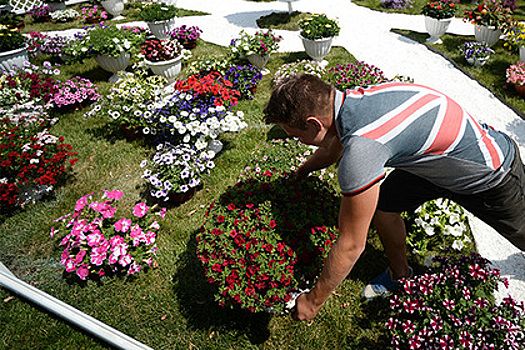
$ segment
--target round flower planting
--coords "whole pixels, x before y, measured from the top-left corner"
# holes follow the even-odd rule
[[[330,186],[314,177],[302,178],[287,175],[283,173],[262,170],[252,174],[229,189],[216,202],[211,204],[206,214],[205,222],[197,236],[197,254],[204,267],[209,282],[217,286],[215,298],[222,307],[241,307],[252,312],[269,311],[280,315],[286,311],[286,304],[292,297],[291,293],[299,288],[304,289],[312,284],[320,272],[330,249],[337,235],[336,222],[338,207],[338,200]]]

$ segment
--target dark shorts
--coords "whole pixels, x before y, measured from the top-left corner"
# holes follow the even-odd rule
[[[524,166],[520,158],[519,151],[516,146],[515,158],[509,172],[497,186],[481,193],[466,195],[458,194],[437,186],[422,178],[402,170],[397,169],[390,173],[382,184],[377,208],[382,211],[393,212],[413,211],[422,204],[430,200],[441,198],[448,198],[459,204],[492,227],[520,249],[525,251],[525,173]]]

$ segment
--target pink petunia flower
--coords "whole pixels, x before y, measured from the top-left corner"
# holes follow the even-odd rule
[[[149,209],[149,208],[146,204],[142,202],[134,206],[133,211],[134,215],[140,218],[141,217],[142,217],[146,214]]]
[[[122,267],[126,267],[128,265],[132,262],[132,259],[131,255],[127,254],[124,255],[119,258],[119,263]]]
[[[94,247],[100,245],[102,241],[104,238],[103,234],[97,229],[92,233],[87,236],[87,242],[90,247]]]
[[[131,226],[132,221],[128,219],[122,218],[124,219],[121,219],[114,224],[115,230],[115,231],[122,232],[127,232]]]
[[[104,190],[105,196],[109,199],[113,199],[118,200],[123,196],[123,192],[118,190],[110,191]]]
[[[88,264],[83,264],[77,269],[76,274],[84,281],[89,274]]]

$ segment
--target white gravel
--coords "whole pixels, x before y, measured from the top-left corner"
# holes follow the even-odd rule
[[[374,65],[383,70],[387,76],[392,77],[398,74],[411,77],[418,83],[428,85],[444,92],[462,104],[473,116],[507,133],[519,143],[522,159],[525,159],[525,121],[499,100],[488,90],[458,70],[447,60],[429,50],[423,45],[391,32],[392,28],[425,32],[423,15],[414,16],[377,12],[358,6],[347,0],[300,0],[292,3],[293,9],[303,12],[324,13],[330,17],[338,19],[342,32],[334,41],[334,45],[343,46],[358,59]],[[256,20],[260,17],[275,12],[289,10],[286,2],[256,2],[241,0],[177,0],[177,7],[212,13],[208,16],[184,17],[179,18],[179,24],[196,25],[203,29],[202,40],[225,46],[243,29],[251,33],[257,30]],[[493,263],[510,282],[510,289],[501,287],[497,295],[498,300],[510,293],[517,300],[525,301],[525,255],[482,221],[470,215],[470,222],[479,252]],[[278,31],[284,38],[280,48],[280,52],[302,51],[303,47],[296,31]],[[463,35],[473,35],[473,25],[466,23],[456,17],[452,22],[448,32]]]

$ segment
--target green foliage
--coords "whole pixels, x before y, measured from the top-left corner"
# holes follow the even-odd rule
[[[144,6],[141,10],[138,16],[142,20],[148,22],[152,22],[170,20],[174,18],[177,14],[176,6],[158,3],[156,4],[152,4]]]
[[[300,35],[307,39],[313,40],[338,36],[340,29],[338,23],[334,20],[329,18],[324,14],[312,14],[311,17],[303,19],[299,23],[301,30]]]
[[[456,11],[456,7],[455,3],[451,2],[450,3],[442,1],[435,1],[429,2],[423,6],[421,10],[421,14],[437,19],[444,19],[454,17]]]
[[[25,38],[18,30],[14,29],[0,29],[0,52],[4,52],[18,49],[23,47],[26,42]]]

